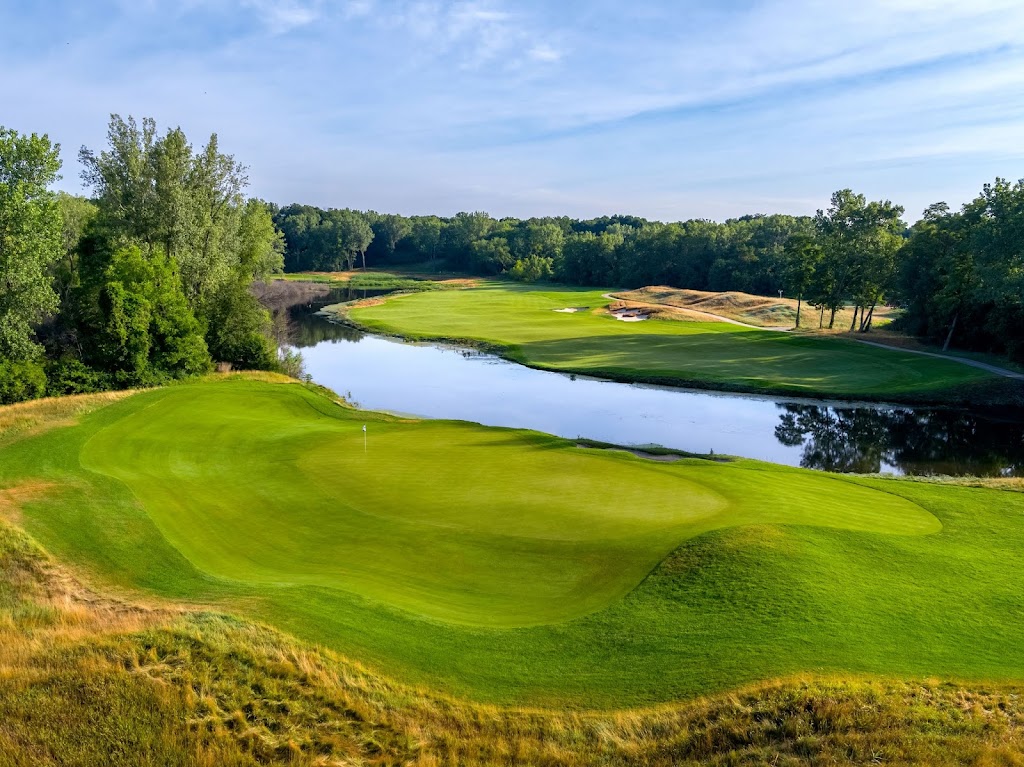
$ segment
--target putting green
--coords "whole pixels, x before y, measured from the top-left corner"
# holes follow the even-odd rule
[[[940,527],[934,517],[906,500],[818,475],[803,474],[787,477],[700,462],[666,465],[575,447],[565,441],[530,432],[488,429],[456,422],[372,420],[364,448],[363,414],[326,403],[300,387],[178,386],[145,396],[147,404],[97,432],[81,449],[81,465],[127,483],[168,541],[202,572],[247,582],[338,587],[433,618],[485,625],[526,625],[564,620],[600,609],[625,595],[685,539],[714,528],[753,523],[805,524],[898,534],[932,533]]]
[[[659,320],[624,323],[599,310],[609,303],[602,290],[536,287],[496,282],[477,289],[397,295],[377,305],[353,308],[349,313],[353,320],[371,329],[418,338],[466,339],[499,345],[514,360],[542,368],[571,371],[634,380],[663,380],[725,388],[853,397],[942,397],[964,385],[994,379],[992,374],[954,362],[869,346],[844,338],[808,336],[752,329],[726,323]],[[555,310],[570,307],[588,307],[587,311],[566,314]]]

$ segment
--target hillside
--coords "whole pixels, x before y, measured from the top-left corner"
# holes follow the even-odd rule
[[[791,329],[795,326],[798,302],[794,299],[760,296],[736,291],[712,292],[674,288],[663,286],[651,286],[629,291],[619,291],[614,294],[614,298],[633,304],[669,307],[680,310],[683,317],[704,321],[713,321],[717,317],[759,327],[773,329]],[[805,303],[801,311],[801,328],[817,328],[819,319],[817,309]],[[875,309],[874,325],[884,325],[890,321],[893,313],[893,308],[881,306]],[[844,309],[836,313],[835,329],[848,329],[852,320],[852,310]]]

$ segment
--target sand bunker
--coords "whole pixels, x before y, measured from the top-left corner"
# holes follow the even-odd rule
[[[612,310],[611,314],[618,320],[626,322],[638,322],[650,319],[650,313],[642,309],[622,308]]]
[[[553,311],[560,313],[575,313],[585,311],[589,309],[589,307],[568,307],[566,308],[556,309]]]

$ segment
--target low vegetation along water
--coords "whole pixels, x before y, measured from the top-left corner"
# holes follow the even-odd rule
[[[476,350],[436,344],[415,344],[365,333],[329,321],[316,313],[324,304],[365,297],[364,292],[334,290],[279,309],[286,313],[289,338],[302,350],[307,371],[319,382],[345,395],[361,407],[429,417],[474,421],[487,425],[529,428],[569,438],[579,437],[625,445],[660,445],[690,452],[735,455],[795,466],[841,472],[937,475],[1017,476],[1024,473],[1024,417],[1020,414],[993,411],[842,403],[703,392],[664,387],[631,385],[531,369]]]

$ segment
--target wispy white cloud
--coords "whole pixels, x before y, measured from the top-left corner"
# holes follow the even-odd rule
[[[263,23],[274,32],[286,32],[312,23],[321,17],[320,3],[315,0],[242,0],[243,6],[256,12]]]
[[[1024,176],[1024,38],[1024,6],[1016,0],[862,0],[854,5],[812,0],[752,0],[742,3],[684,0],[371,0],[96,0],[102,7],[83,14],[71,0],[53,0],[68,7],[63,15],[10,7],[0,12],[0,66],[20,76],[0,80],[5,122],[22,129],[51,130],[69,148],[101,142],[106,112],[150,114],[199,136],[217,129],[229,148],[251,166],[255,192],[267,198],[412,211],[491,208],[497,214],[634,212],[662,217],[719,216],[772,208],[804,213],[820,205],[832,189],[849,185],[905,203],[912,212],[938,198],[962,202],[993,175]]]

